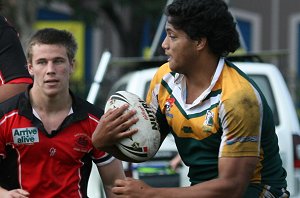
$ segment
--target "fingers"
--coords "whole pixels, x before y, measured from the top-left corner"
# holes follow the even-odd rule
[[[22,198],[28,198],[29,196],[29,192],[26,191],[21,189],[18,189],[16,190],[18,195],[15,197]]]
[[[145,195],[146,191],[150,188],[150,186],[143,182],[143,181],[127,177],[125,180],[121,180],[119,179],[115,181],[115,184],[113,188],[112,187],[112,191],[115,195],[129,197],[134,198],[138,198],[142,196],[140,195]],[[144,196],[147,197],[147,196],[148,195]]]
[[[122,123],[127,120],[134,116],[136,114],[136,110],[128,110],[129,105],[127,103],[119,108],[110,109],[107,113],[104,114],[104,119],[111,121],[115,121],[117,125],[118,124]]]
[[[130,177],[126,177],[125,179],[116,179],[115,182],[115,186],[121,186],[125,185],[126,182],[131,181],[132,181],[136,180]]]
[[[119,108],[111,109],[106,113],[103,116],[102,121],[107,123],[106,124],[110,127],[110,130],[114,130],[120,132],[125,132],[122,134],[123,133],[119,133],[118,138],[122,138],[127,137],[131,134],[132,135],[136,130],[133,129],[129,130],[128,129],[134,124],[138,121],[138,118],[134,116],[136,114],[136,110],[128,110],[128,104],[124,105]]]
[[[4,195],[4,197],[17,198],[29,198],[29,192],[26,191],[22,189],[16,189],[14,190],[6,191],[6,195]]]
[[[117,179],[115,182],[115,184],[113,188],[112,187],[112,192],[117,195],[122,195],[122,194],[124,195],[126,191],[126,188],[124,187],[128,186],[127,181],[127,177],[125,180],[121,179]]]
[[[94,132],[92,136],[92,141],[94,146],[99,149],[104,149],[112,146],[119,142],[121,139],[130,137],[131,136],[138,131],[134,128],[131,126],[136,123],[139,119],[134,115],[136,114],[136,110],[128,110],[129,105],[127,104],[117,108],[108,110],[101,118],[99,123]]]

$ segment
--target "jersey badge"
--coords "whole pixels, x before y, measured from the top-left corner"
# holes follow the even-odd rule
[[[212,132],[213,128],[214,120],[213,121],[214,115],[214,113],[212,111],[208,110],[207,110],[204,123],[203,124],[202,130],[205,132]]]
[[[27,127],[25,128],[16,128],[12,129],[12,134],[14,143],[17,144],[32,144],[38,142],[39,142],[38,129],[35,127]]]
[[[49,151],[49,154],[52,158],[56,153],[56,149],[52,147],[51,147]]]
[[[173,114],[170,113],[171,108],[173,105],[175,101],[175,98],[171,98],[167,99],[167,100],[164,107],[165,107],[165,112],[166,116],[171,117],[169,118],[173,118]]]
[[[91,139],[90,138],[87,134],[79,133],[78,132],[75,136],[75,140],[74,149],[75,150],[82,152],[88,152],[89,147]]]

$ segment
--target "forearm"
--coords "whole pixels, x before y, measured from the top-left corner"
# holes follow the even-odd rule
[[[11,190],[9,191],[1,187],[0,188],[0,198],[5,197],[5,198],[8,197],[6,198],[13,197],[17,197],[28,198],[30,196],[29,192],[26,191],[22,189],[17,189]]]
[[[29,84],[5,84],[0,86],[0,102],[2,102],[7,99],[21,92],[25,91],[28,85]]]
[[[7,192],[8,191],[0,186],[0,196],[1,198],[3,194]]]
[[[122,162],[120,160],[114,159],[112,162],[106,165],[98,167],[98,169],[100,176],[101,177],[105,193],[107,198],[111,198],[116,196],[112,193],[112,188],[113,188],[117,179],[125,179],[125,174],[123,168]]]
[[[152,188],[149,188],[149,193],[154,193],[153,194],[151,198],[161,198],[170,196],[176,198],[178,197],[197,198],[201,197],[206,198],[211,198],[224,197],[224,195],[230,195],[230,197],[236,198],[243,197],[252,175],[256,165],[258,161],[258,157],[242,157],[240,158],[220,158],[219,163],[219,171],[218,169],[219,176],[218,178],[203,182],[193,186],[184,188],[171,189],[163,188],[164,189],[154,189],[152,192]],[[158,190],[160,193],[155,193]]]
[[[180,198],[184,197],[189,198],[213,198],[224,197],[224,195],[230,195],[231,198],[236,198],[243,197],[244,191],[246,187],[246,186],[237,182],[232,181],[218,178],[218,179],[211,180],[203,183],[188,187],[174,188],[150,188],[145,190],[146,197],[157,198]]]
[[[121,152],[117,147],[118,146],[113,146],[111,147],[107,147],[100,150],[102,150],[112,155],[116,158],[120,160],[134,163],[139,163],[142,161],[138,161],[134,160],[133,159],[128,157]]]

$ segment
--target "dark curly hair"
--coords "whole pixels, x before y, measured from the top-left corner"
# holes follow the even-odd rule
[[[223,0],[175,0],[166,8],[165,13],[168,17],[168,21],[175,29],[179,29],[184,31],[192,40],[197,40],[202,37],[206,37],[210,48],[212,52],[218,56],[227,56],[231,52],[233,52],[240,47],[239,35],[236,29],[236,24],[233,17],[229,11],[228,12],[228,7]]]

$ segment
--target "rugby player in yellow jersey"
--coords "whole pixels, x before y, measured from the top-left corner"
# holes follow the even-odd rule
[[[225,3],[221,0],[175,0],[165,9],[168,19],[165,27],[167,35],[162,44],[163,49],[169,58],[167,63],[161,66],[152,80],[148,94],[147,101],[155,108],[163,137],[169,133],[173,134],[180,155],[184,163],[189,167],[190,187],[174,188],[153,188],[142,181],[130,178],[123,180],[117,180],[112,192],[120,197],[145,198],[178,198],[193,198],[244,197],[248,198],[269,197],[289,197],[286,180],[286,172],[282,166],[272,113],[264,97],[257,85],[233,64],[226,60],[227,53],[234,52],[239,46],[239,36],[236,30],[236,24]],[[93,142],[96,147],[101,148],[108,145],[109,141],[102,141],[100,137],[104,137],[104,129],[96,132],[93,137]],[[110,133],[112,141],[130,134],[126,131],[123,135]],[[118,115],[113,115],[111,119],[116,119]]]

